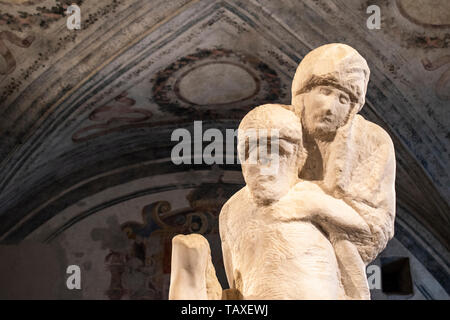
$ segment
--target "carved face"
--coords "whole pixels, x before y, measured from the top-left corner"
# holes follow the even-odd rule
[[[324,137],[335,133],[337,129],[344,125],[347,121],[352,105],[349,95],[343,91],[331,86],[318,86],[306,93],[304,93],[302,99],[303,106],[294,105],[297,109],[303,107],[301,117],[303,127],[312,135],[319,138]]]
[[[265,139],[259,139],[257,143],[253,146],[247,144],[245,157],[245,161],[242,164],[242,170],[245,180],[256,203],[262,205],[266,205],[278,200],[287,193],[297,180],[299,161],[299,147],[296,143],[283,139],[267,139],[267,143],[260,143],[261,141],[265,142]]]

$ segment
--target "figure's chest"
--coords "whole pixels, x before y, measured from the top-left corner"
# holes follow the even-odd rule
[[[251,270],[255,268],[260,268],[264,265],[269,266],[277,264],[304,262],[314,259],[323,260],[324,258],[334,254],[331,244],[319,230],[311,223],[304,221],[297,221],[283,222],[277,221],[263,217],[255,216],[244,219],[234,231],[232,245],[233,264],[240,269],[244,269]]]

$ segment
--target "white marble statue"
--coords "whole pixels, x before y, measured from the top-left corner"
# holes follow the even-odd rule
[[[219,224],[225,268],[230,289],[222,292],[213,270],[207,241],[200,235],[178,236],[173,240],[173,249],[170,299],[371,299],[364,267],[375,258],[393,235],[393,225],[395,213],[395,157],[392,141],[384,130],[356,114],[363,106],[370,72],[366,62],[353,48],[342,44],[329,44],[311,51],[300,63],[292,83],[292,106],[266,105],[255,108],[246,115],[239,126],[238,147],[246,186],[229,199],[220,212]],[[250,130],[267,136],[255,143],[246,133]],[[275,163],[277,170],[266,170],[270,167]]]

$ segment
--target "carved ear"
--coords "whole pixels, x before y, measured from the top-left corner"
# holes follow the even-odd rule
[[[305,93],[304,93],[296,95],[292,99],[292,111],[301,119],[302,114],[304,109],[304,97]]]
[[[357,113],[361,110],[362,106],[361,107],[360,103],[354,103],[354,104],[351,109],[345,123],[344,127],[350,126],[350,124],[353,120]]]

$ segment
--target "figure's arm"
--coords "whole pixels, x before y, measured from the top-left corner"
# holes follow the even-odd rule
[[[226,203],[223,207],[219,216],[219,230],[221,241],[222,253],[223,257],[223,261],[227,279],[230,289],[234,289],[234,283],[235,285],[233,274],[233,268],[232,264],[231,253],[227,241],[227,224],[228,206]]]
[[[370,228],[370,237],[354,237],[350,240],[356,245],[361,257],[366,264],[370,262],[385,248],[388,241],[393,237],[394,231],[395,205],[395,175],[396,167],[394,146],[389,136],[383,129],[372,123],[360,121],[358,130],[354,132],[367,132],[363,140],[358,140],[359,146],[354,146],[358,151],[358,163],[353,165],[350,173],[343,174],[341,178],[337,179],[338,184],[333,191],[333,196],[340,198],[350,207],[354,209],[364,220]]]
[[[310,192],[305,192],[305,196],[309,203],[310,209],[312,212],[311,220],[319,224],[328,234],[332,234],[336,237],[345,236],[352,234],[355,236],[368,236],[370,232],[369,226],[359,214],[342,200],[334,198],[325,194],[314,193]]]
[[[222,242],[222,250],[224,266],[227,278],[227,279],[230,289],[235,289],[235,283],[233,273],[233,269],[230,251],[226,242]]]
[[[395,207],[395,177],[396,167],[394,146],[388,134],[379,127],[377,133],[376,149],[371,154],[364,162],[365,166],[361,168],[359,176],[360,180],[351,185],[351,191],[348,195],[344,195],[343,200],[356,211],[357,211],[366,222],[370,229],[370,238],[356,239],[353,241],[357,246],[362,258],[366,264],[373,260],[385,247],[388,241],[393,237],[394,231]]]
[[[368,225],[355,210],[348,205],[342,200],[336,199],[324,193],[318,186],[311,182],[304,181],[297,184],[287,197],[274,206],[276,216],[284,220],[306,220],[318,224],[327,234],[335,234],[356,233],[364,235],[370,232]]]
[[[226,274],[229,285],[229,289],[223,290],[222,293],[222,300],[243,300],[243,297],[234,277],[232,260],[231,251],[226,241],[222,241],[222,246],[223,260]]]

